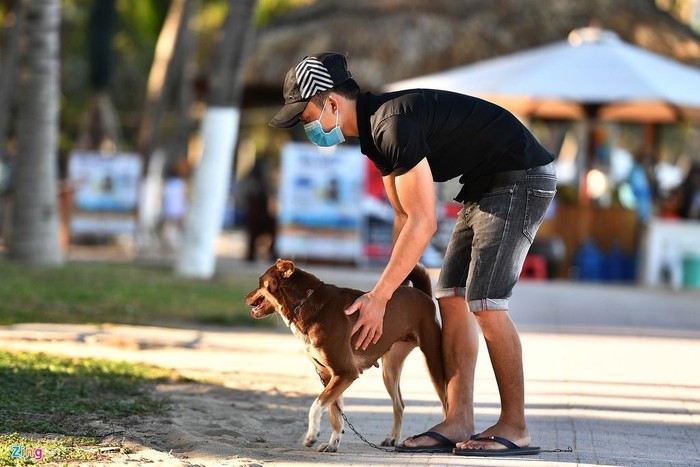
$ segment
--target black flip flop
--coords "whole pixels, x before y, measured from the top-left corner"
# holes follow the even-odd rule
[[[465,456],[484,457],[516,456],[527,455],[535,455],[540,453],[540,447],[535,447],[531,446],[525,447],[519,447],[514,443],[504,438],[497,436],[490,436],[486,437],[470,438],[470,440],[481,441],[494,441],[506,447],[506,449],[490,450],[483,449],[455,448],[453,451],[455,455]]]
[[[416,439],[425,436],[430,437],[439,442],[440,444],[429,446],[421,446],[411,447],[403,445],[403,444],[395,446],[395,451],[399,452],[422,453],[449,453],[453,452],[457,444],[439,433],[432,431],[428,431],[417,435],[411,436],[410,439]]]

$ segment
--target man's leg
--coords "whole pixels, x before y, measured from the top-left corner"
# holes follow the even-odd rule
[[[522,349],[519,336],[515,327],[506,311],[485,310],[475,314],[485,339],[498,386],[501,404],[501,414],[496,424],[481,433],[479,437],[485,437],[493,435],[504,437],[522,448],[530,445],[530,438],[526,425],[524,411],[524,382],[522,358]],[[457,444],[458,448],[466,447],[472,449],[504,449],[502,445],[494,442],[472,441]]]
[[[474,432],[473,402],[474,374],[478,350],[478,334],[476,318],[469,311],[464,297],[447,297],[438,299],[442,321],[442,334],[443,356],[447,386],[447,415],[445,420],[431,429],[456,442],[468,439]],[[408,439],[404,441],[404,445],[409,447],[434,445],[438,442],[431,437],[426,436],[415,439]]]

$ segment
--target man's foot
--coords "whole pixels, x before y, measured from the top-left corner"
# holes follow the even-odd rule
[[[461,440],[466,439],[472,434],[466,431],[464,426],[454,426],[443,421],[427,431],[436,432],[451,440]],[[403,443],[404,446],[409,447],[422,447],[435,446],[439,444],[439,441],[429,436],[421,436],[415,438],[411,437],[407,438]]]
[[[531,441],[529,434],[526,428],[522,429],[518,429],[504,424],[498,423],[483,432],[473,436],[471,438],[456,444],[457,449],[484,450],[498,450],[507,449],[507,447],[496,441],[488,441],[482,439],[491,436],[496,436],[508,439],[519,447],[524,448],[530,445]],[[481,438],[478,441],[474,438]]]

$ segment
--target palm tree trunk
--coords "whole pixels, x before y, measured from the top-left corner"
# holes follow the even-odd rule
[[[181,55],[173,72],[178,76],[177,99],[175,105],[175,122],[167,140],[164,145],[166,149],[167,164],[171,166],[184,156],[186,156],[191,132],[194,128],[193,111],[195,81],[197,73],[197,58],[198,36],[193,29],[187,26],[200,4],[190,1],[186,4],[181,29],[178,35],[177,55]]]
[[[165,22],[158,37],[154,60],[148,77],[146,102],[138,138],[138,149],[144,160],[143,168],[146,172],[150,157],[158,145],[160,123],[166,108],[167,98],[175,78],[173,71],[175,67],[174,59],[177,51],[178,43],[191,18],[192,10],[192,0],[172,0]]]
[[[188,81],[182,70],[182,65],[186,60],[185,54],[189,52],[189,45],[192,34],[190,23],[196,7],[194,0],[172,0],[168,12],[157,41],[155,55],[148,79],[146,100],[138,140],[138,148],[143,160],[143,176],[139,196],[137,244],[141,254],[158,247],[157,225],[160,208],[160,194],[162,187],[163,168],[170,165],[171,160],[166,149],[168,145],[161,141],[161,122],[168,106],[168,97],[179,76],[181,82]],[[177,148],[180,155],[187,154],[181,148],[186,148],[189,131],[183,131],[181,136],[172,136],[179,141],[184,141],[184,145]]]
[[[190,202],[185,222],[184,240],[176,265],[176,273],[181,276],[207,279],[213,276],[215,269],[215,250],[216,240],[221,230],[232,171],[233,161],[238,135],[242,89],[242,74],[255,31],[252,19],[256,4],[256,0],[229,0],[229,7],[213,57],[206,108],[202,123],[203,154],[195,171]]]
[[[61,16],[60,0],[25,0],[26,9],[24,55],[20,73],[21,101],[19,112],[18,133],[19,144],[16,167],[15,202],[13,212],[13,225],[10,242],[10,257],[16,260],[43,265],[59,265],[64,261],[59,242],[59,227],[57,203],[58,194],[57,179],[57,150],[59,95],[59,32]]]
[[[3,55],[0,64],[0,96],[0,160],[5,156],[7,140],[9,134],[10,118],[12,112],[16,105],[16,99],[13,92],[16,84],[17,74],[17,66],[20,46],[21,22],[23,9],[21,0],[14,0],[11,5],[11,14],[14,18],[11,26],[9,26],[3,46]]]

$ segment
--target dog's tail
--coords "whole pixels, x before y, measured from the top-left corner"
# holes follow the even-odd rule
[[[421,263],[417,263],[413,270],[409,274],[406,280],[411,282],[414,288],[421,290],[429,296],[432,297],[432,283],[429,274],[427,270]]]

